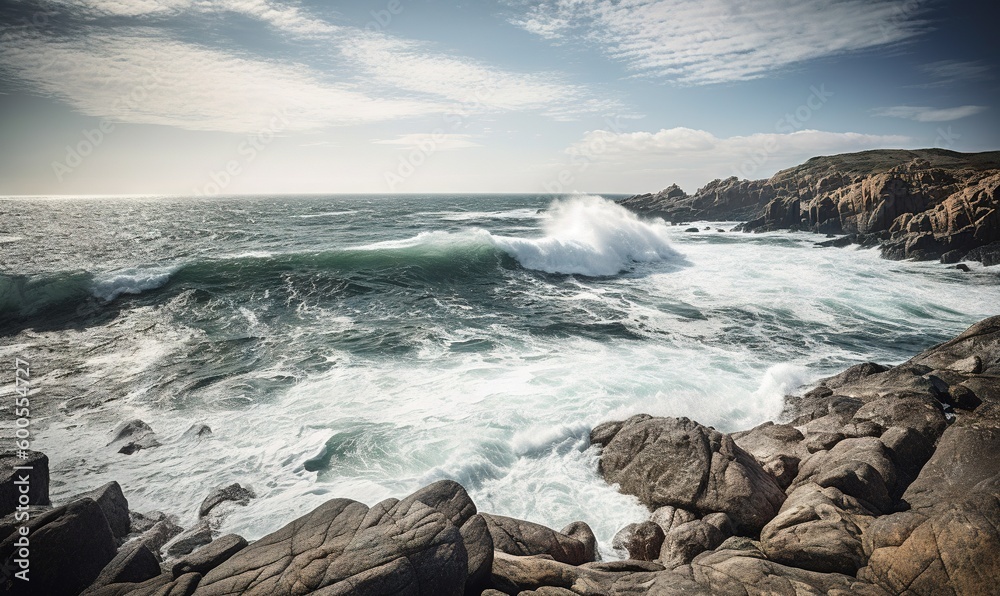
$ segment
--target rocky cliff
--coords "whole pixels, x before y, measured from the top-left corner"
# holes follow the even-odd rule
[[[613,543],[627,559],[599,562],[595,536],[585,521],[577,521],[558,531],[533,522],[480,512],[461,484],[439,480],[400,500],[388,499],[372,506],[336,497],[252,544],[235,534],[217,535],[221,516],[236,514],[255,494],[237,484],[212,490],[200,507],[198,524],[183,532],[170,515],[132,512],[121,487],[115,482],[50,506],[47,459],[40,453],[0,455],[0,509],[0,592],[13,594],[170,595],[302,594],[395,596],[406,595],[747,595],[851,594],[976,595],[1000,593],[1000,333],[1000,317],[994,317],[896,367],[863,362],[825,380],[801,396],[788,396],[783,420],[727,434],[685,418],[657,418],[644,414],[594,427],[590,442],[600,450],[599,474],[649,507],[650,519],[621,528]],[[23,473],[14,467],[30,465],[34,492],[14,500]],[[132,422],[117,434],[150,438],[151,428]],[[14,575],[30,556],[30,583]],[[198,425],[188,433],[201,436],[211,431]],[[30,520],[14,516],[27,510]]]
[[[692,220],[741,221],[743,231],[803,230],[848,236],[831,244],[861,243],[881,246],[884,257],[894,259],[941,260],[948,263],[976,259],[987,265],[1000,263],[1000,152],[964,154],[940,149],[920,150],[879,150],[814,158],[801,165],[777,173],[768,180],[747,181],[734,178],[713,181],[690,196],[674,185],[656,194],[638,195],[621,200],[622,205],[644,215],[662,217],[675,223]]]

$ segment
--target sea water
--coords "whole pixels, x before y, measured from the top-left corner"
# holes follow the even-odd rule
[[[532,520],[558,529],[577,519],[592,525],[606,553],[616,529],[649,516],[641,504],[602,481],[588,436],[594,424],[639,413],[684,416],[729,432],[780,416],[786,393],[862,360],[895,364],[997,312],[999,269],[974,266],[969,274],[939,264],[883,261],[876,250],[817,248],[813,233],[732,233],[733,223],[694,223],[700,232],[636,217],[603,197],[433,195],[188,198],[151,197],[1,200],[0,355],[34,359],[35,393],[34,447],[49,454],[55,502],[109,481],[121,482],[133,511],[165,511],[192,525],[201,499],[215,486],[239,481],[258,497],[226,518],[221,529],[256,539],[336,496],[373,504],[445,477],[460,481],[481,510]],[[162,445],[125,456],[108,444],[117,425],[133,418],[150,423]],[[201,439],[183,435],[194,424],[208,424],[213,433]]]

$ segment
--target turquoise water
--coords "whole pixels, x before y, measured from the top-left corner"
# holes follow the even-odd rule
[[[643,517],[641,506],[601,482],[586,435],[593,424],[639,412],[687,416],[728,431],[751,426],[780,413],[783,395],[804,383],[864,360],[896,363],[996,312],[998,268],[976,268],[968,275],[935,263],[886,262],[873,250],[813,248],[814,234],[731,234],[731,224],[700,224],[702,233],[636,218],[601,197],[441,196],[247,198],[22,199],[1,201],[0,327],[4,354],[44,352],[49,393],[60,404],[39,427],[36,446],[51,457],[57,498],[116,478],[137,510],[161,509],[192,520],[199,501],[216,484],[235,481],[253,486],[260,498],[226,520],[226,529],[255,538],[336,495],[371,503],[446,476],[465,483],[481,509],[535,520],[558,528],[578,518],[592,524],[605,546],[620,526]],[[154,426],[164,445],[126,457],[104,446],[117,421],[139,417]],[[199,442],[181,437],[195,422],[210,424],[214,435]]]

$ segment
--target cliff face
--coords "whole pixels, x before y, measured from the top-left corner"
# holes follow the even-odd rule
[[[640,213],[676,221],[701,219],[745,221],[742,231],[765,231],[787,229],[851,235],[850,241],[881,245],[884,257],[895,259],[909,258],[955,262],[965,258],[983,261],[987,265],[1000,262],[1000,156],[1000,152],[968,154],[932,149],[915,151],[883,150],[814,158],[797,167],[779,172],[767,180],[743,181],[733,178],[713,181],[690,196],[675,185],[655,195],[639,195],[622,200],[620,204]]]

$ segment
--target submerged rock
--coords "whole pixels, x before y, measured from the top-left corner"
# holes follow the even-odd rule
[[[231,502],[236,504],[246,506],[252,499],[257,497],[253,490],[244,487],[237,483],[232,484],[214,489],[203,501],[200,506],[198,514],[200,518],[206,517],[219,505],[226,502]]]

